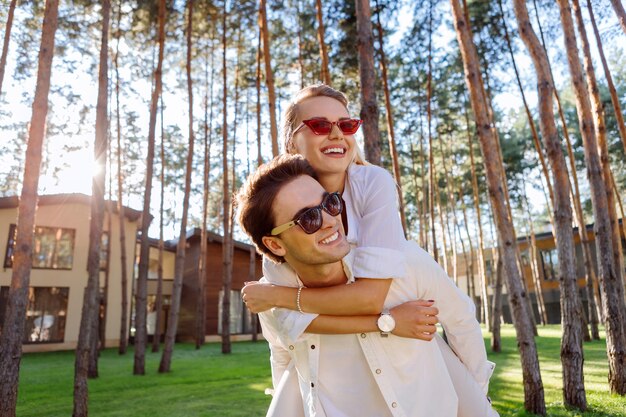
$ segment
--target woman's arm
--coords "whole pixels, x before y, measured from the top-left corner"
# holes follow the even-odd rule
[[[378,314],[382,311],[384,302],[391,283],[391,279],[358,279],[355,283],[348,285],[340,285],[322,288],[302,288],[300,295],[300,306],[302,311],[320,314],[345,316],[346,315],[373,315]],[[259,313],[275,307],[297,310],[297,288],[250,282],[242,290],[242,296],[251,312]]]
[[[389,310],[396,323],[396,327],[392,332],[395,336],[419,339],[427,341],[431,341],[436,332],[438,308],[432,307],[433,301],[408,301]],[[346,334],[375,332],[379,331],[377,321],[380,315],[336,316],[319,315],[306,329],[305,333],[330,334]]]

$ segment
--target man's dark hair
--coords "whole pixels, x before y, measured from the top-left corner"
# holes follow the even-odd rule
[[[275,197],[284,185],[297,178],[304,175],[310,176],[317,180],[317,175],[309,163],[300,155],[283,154],[276,157],[271,161],[261,166],[247,178],[246,182],[236,196],[238,211],[237,219],[244,232],[250,236],[257,249],[275,262],[280,263],[284,262],[284,258],[275,255],[263,244],[262,238],[269,235],[272,229],[276,226],[274,214],[272,208]]]

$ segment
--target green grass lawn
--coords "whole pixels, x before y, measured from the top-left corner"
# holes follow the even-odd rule
[[[233,354],[222,356],[220,344],[208,344],[198,351],[191,345],[176,345],[171,373],[159,375],[157,371],[160,354],[147,353],[146,367],[147,376],[132,376],[133,352],[121,357],[114,348],[103,351],[99,364],[101,377],[90,381],[90,416],[140,417],[144,416],[179,417],[209,416],[216,417],[245,417],[264,416],[270,400],[263,392],[271,383],[268,360],[269,354],[265,341],[233,343]],[[607,367],[604,340],[585,344],[585,382],[590,410],[584,414],[567,410],[562,406],[560,361],[559,356],[560,330],[556,325],[541,329],[537,340],[549,416],[626,417],[626,399],[608,394]],[[73,352],[27,354],[22,358],[18,411],[18,417],[66,417],[71,415],[74,359]],[[523,396],[520,365],[513,328],[507,325],[503,330],[503,352],[489,357],[497,363],[490,390],[495,406],[502,416],[529,416],[523,410]]]

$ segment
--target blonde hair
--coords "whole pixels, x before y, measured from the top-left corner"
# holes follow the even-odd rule
[[[297,153],[293,139],[293,133],[299,123],[299,103],[309,98],[322,96],[332,98],[338,101],[348,110],[348,106],[349,102],[347,96],[343,93],[325,84],[313,84],[302,89],[296,94],[287,107],[284,113],[283,120],[282,138],[284,145],[285,151],[290,154],[295,154]],[[359,165],[370,165],[365,159],[362,151],[357,143],[353,162]]]

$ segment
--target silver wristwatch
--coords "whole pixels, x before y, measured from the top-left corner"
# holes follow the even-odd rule
[[[377,324],[379,329],[381,333],[381,337],[387,337],[395,328],[396,323],[394,319],[390,313],[389,310],[385,308],[378,319]]]

